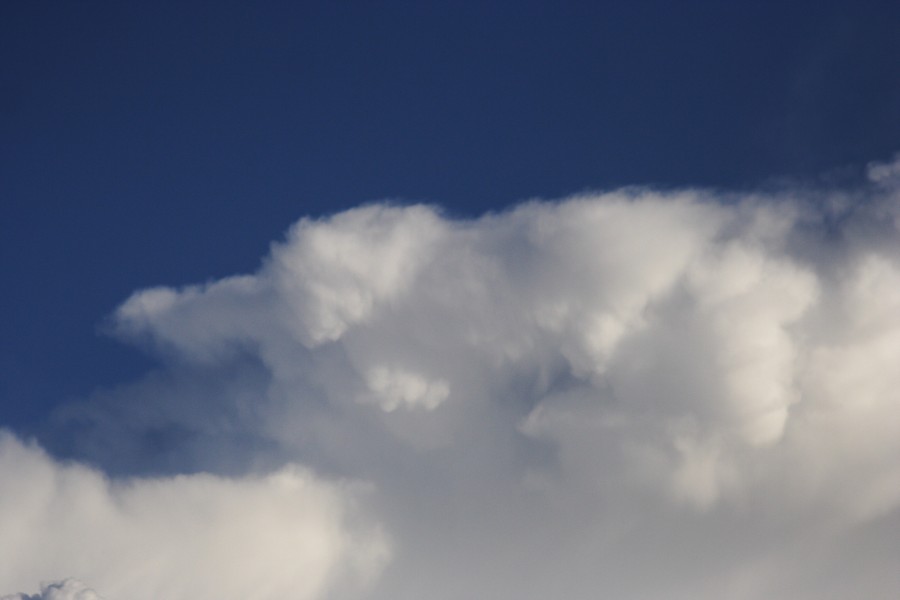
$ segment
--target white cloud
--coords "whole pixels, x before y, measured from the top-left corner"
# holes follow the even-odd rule
[[[449,396],[449,387],[445,380],[429,381],[418,375],[385,367],[376,367],[369,370],[365,377],[368,389],[374,394],[375,400],[384,410],[390,412],[402,406],[412,407],[421,406],[429,410],[433,410]]]
[[[21,589],[60,574],[71,574],[91,583],[107,597],[133,600],[176,599],[318,598],[338,584],[346,585],[375,575],[386,557],[387,544],[377,529],[363,522],[353,524],[354,489],[324,482],[296,467],[286,467],[273,474],[232,479],[203,474],[111,481],[95,470],[76,464],[58,464],[34,445],[26,445],[6,432],[0,433],[0,478],[4,490],[0,502],[0,588]],[[92,600],[100,596],[78,583],[70,580],[41,588],[40,600]]]
[[[895,567],[900,557],[900,425],[897,419],[900,357],[900,199],[889,177],[874,174],[872,187],[837,198],[829,192],[738,197],[695,191],[664,193],[636,189],[521,206],[474,220],[451,220],[429,207],[370,206],[295,225],[258,272],[179,290],[162,287],[133,294],[114,315],[118,334],[150,345],[166,359],[160,372],[62,411],[46,442],[117,471],[206,469],[239,474],[289,462],[373,485],[363,505],[391,534],[393,560],[365,598],[532,598],[608,596],[619,598],[841,598],[858,588],[868,598],[890,598],[900,584]],[[122,570],[111,564],[107,570],[24,574],[20,588],[39,577],[80,576],[98,587]],[[236,479],[211,479],[228,490],[274,485],[269,479],[243,475]],[[171,598],[212,576],[204,572],[168,583]],[[248,570],[234,554],[220,560],[239,582]],[[315,479],[311,490],[344,498],[334,486]],[[327,566],[348,561],[338,548],[322,559]],[[307,597],[330,597],[325,583],[310,586]],[[187,494],[189,480],[175,478],[168,484]],[[340,515],[324,520],[340,530]]]

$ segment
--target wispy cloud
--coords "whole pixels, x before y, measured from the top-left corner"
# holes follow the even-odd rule
[[[870,167],[871,185],[857,190],[740,195],[691,190],[673,192],[633,189],[521,206],[472,220],[450,220],[434,207],[371,205],[319,220],[303,219],[274,247],[258,272],[180,289],[158,288],[138,292],[117,309],[112,325],[117,334],[159,354],[163,365],[144,379],[62,410],[45,442],[116,473],[144,477],[117,484],[84,467],[58,465],[37,450],[6,437],[2,478],[43,500],[6,500],[0,515],[11,523],[28,515],[29,530],[0,542],[0,553],[27,565],[0,571],[0,586],[21,589],[43,577],[78,575],[111,597],[143,598],[123,582],[139,580],[158,597],[203,599],[260,597],[354,597],[355,590],[328,587],[342,569],[375,575],[387,554],[378,526],[391,538],[391,561],[361,596],[368,598],[537,598],[556,597],[777,598],[888,597],[900,584],[895,566],[900,557],[900,422],[896,418],[900,380],[900,206],[894,162]],[[220,473],[148,479],[146,473],[201,471]],[[349,479],[370,486],[364,496],[331,481]],[[23,542],[61,543],[48,555]],[[260,476],[289,462],[310,468]],[[347,520],[351,506],[379,523]],[[100,522],[86,552],[76,543]],[[61,501],[73,506],[63,516],[51,509]],[[132,543],[135,553],[112,550]]]

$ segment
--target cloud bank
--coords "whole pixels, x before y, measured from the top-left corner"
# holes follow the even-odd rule
[[[434,207],[370,205],[321,219],[302,219],[272,249],[257,272],[179,289],[155,288],[134,293],[113,315],[112,330],[160,357],[162,367],[145,378],[60,410],[41,441],[55,451],[135,479],[123,486],[75,464],[63,466],[7,436],[3,444],[3,478],[45,499],[41,503],[7,500],[0,517],[29,523],[14,541],[0,541],[0,553],[24,564],[0,572],[0,589],[24,589],[41,578],[78,575],[112,598],[139,598],[129,580],[161,597],[182,598],[294,598],[528,598],[605,596],[619,598],[891,598],[900,585],[900,404],[900,198],[896,162],[871,165],[870,182],[858,190],[788,190],[767,194],[726,194],[694,190],[663,192],[637,188],[520,206],[471,220],[449,219]],[[331,587],[335,572],[355,573],[368,587]],[[162,556],[111,553],[129,540]],[[350,479],[370,486],[363,497],[327,481]],[[348,524],[344,511],[351,504],[376,521]],[[33,509],[62,501],[77,507],[65,515]],[[78,550],[95,519],[109,527]],[[58,550],[46,555],[27,542],[57,540]],[[197,528],[189,546],[179,547],[184,527]]]
[[[205,474],[185,475],[168,478],[136,478],[112,482],[96,471],[77,464],[59,464],[33,445],[24,444],[7,432],[0,434],[0,474],[5,488],[0,503],[0,579],[6,589],[25,589],[58,573],[74,574],[102,590],[105,597],[144,600],[163,598],[319,598],[339,580],[372,576],[386,557],[387,545],[378,529],[352,522],[353,490],[319,480],[302,470],[291,466],[269,475],[229,479]],[[100,596],[76,581],[44,586],[40,595],[9,597],[26,600],[94,600]]]

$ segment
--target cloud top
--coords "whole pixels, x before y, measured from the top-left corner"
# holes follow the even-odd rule
[[[826,405],[837,411],[838,384],[822,385],[848,369],[875,345],[890,344],[896,259],[882,248],[860,237],[828,249],[835,256],[826,262],[817,253],[827,245],[822,213],[809,203],[783,198],[745,198],[727,204],[701,192],[662,194],[639,190],[576,198],[557,204],[534,203],[472,221],[449,221],[430,207],[365,206],[321,221],[301,220],[255,275],[235,277],[198,287],[147,290],[132,297],[115,313],[119,332],[151,341],[186,363],[223,364],[244,352],[256,355],[273,382],[259,409],[265,414],[275,404],[290,417],[303,413],[311,402],[364,416],[369,436],[392,436],[413,444],[447,444],[472,415],[503,402],[514,402],[519,434],[553,441],[567,457],[573,432],[564,431],[566,422],[599,419],[613,436],[645,457],[626,469],[656,467],[670,494],[704,507],[747,482],[751,461],[776,444],[792,446]],[[442,411],[432,416],[373,416],[367,406],[393,413]],[[280,440],[279,423],[262,424],[260,434]],[[863,325],[881,314],[883,328]],[[852,222],[843,231],[853,237]]]
[[[126,581],[110,574],[128,572],[165,597],[250,597],[339,598],[588,597],[600,590],[615,598],[771,598],[888,597],[900,582],[884,557],[900,560],[900,433],[896,390],[900,387],[900,203],[892,163],[870,168],[870,185],[856,190],[737,195],[693,190],[663,192],[637,188],[522,205],[472,220],[451,220],[434,207],[371,205],[295,225],[255,272],[195,286],[138,291],[114,313],[115,331],[162,357],[161,368],[147,377],[59,411],[48,445],[68,434],[67,452],[116,472],[217,472],[111,484],[95,471],[58,464],[18,442],[6,440],[11,478],[41,498],[64,496],[110,520],[110,539],[148,538],[160,548],[185,528],[199,544],[176,563],[205,550],[210,557],[193,570],[180,570],[164,556],[144,567],[68,562],[76,546],[17,568],[17,589],[63,567],[111,595]],[[64,524],[64,540],[77,539],[91,512],[86,508],[61,521],[48,509],[29,517],[48,538]],[[338,572],[381,573],[364,592],[330,588]],[[259,562],[242,563],[247,535],[253,547],[270,546]],[[328,480],[348,478],[368,483],[366,496]],[[391,538],[391,560],[383,572],[384,546],[379,527]],[[301,582],[286,555],[309,566]],[[51,487],[24,473],[55,473]],[[6,514],[27,515],[34,503],[20,503]],[[219,582],[208,563],[232,577]],[[209,540],[234,535],[224,549]],[[272,465],[276,474],[258,475],[259,465]]]

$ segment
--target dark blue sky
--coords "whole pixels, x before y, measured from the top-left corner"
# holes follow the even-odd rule
[[[251,270],[292,221],[384,198],[438,202],[457,215],[476,214],[530,197],[557,197],[586,189],[637,183],[751,188],[774,178],[854,174],[869,160],[886,159],[900,148],[900,4],[895,1],[795,2],[128,2],[124,3],[12,1],[0,5],[0,185],[2,349],[0,361],[0,423],[22,425],[41,418],[52,404],[134,376],[146,367],[138,353],[98,334],[103,317],[135,289],[158,284],[178,285]]]

